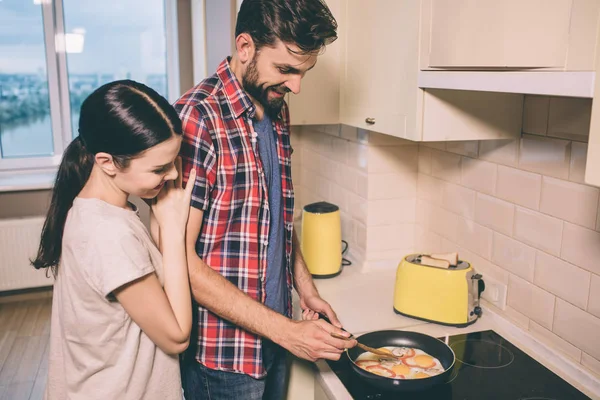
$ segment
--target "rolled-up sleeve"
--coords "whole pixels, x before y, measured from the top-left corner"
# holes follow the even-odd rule
[[[183,139],[180,151],[182,162],[183,183],[186,184],[189,178],[189,174],[192,168],[196,168],[197,176],[192,195],[191,205],[196,208],[204,211],[209,207],[210,194],[216,180],[216,172],[217,158],[212,137],[208,128],[200,112],[194,107],[190,105],[176,105],[175,106],[182,121],[183,133]]]

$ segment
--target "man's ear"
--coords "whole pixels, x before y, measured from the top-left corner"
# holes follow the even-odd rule
[[[118,169],[114,162],[113,156],[107,153],[100,152],[95,155],[95,162],[107,175],[111,176],[115,176],[118,171]]]
[[[251,36],[247,33],[242,33],[237,36],[235,40],[236,50],[238,58],[243,65],[249,62],[253,59],[256,52],[255,44]]]

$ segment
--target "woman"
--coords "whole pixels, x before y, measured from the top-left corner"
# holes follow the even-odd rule
[[[192,320],[190,294],[184,244],[184,236],[195,173],[193,169],[185,190],[181,188],[181,173],[175,165],[182,137],[181,123],[177,114],[165,99],[145,85],[126,80],[109,83],[96,90],[82,104],[79,123],[79,135],[66,150],[58,172],[37,258],[32,262],[36,268],[51,268],[56,279],[53,298],[48,378],[46,392],[47,399],[181,399],[182,395],[177,354],[187,348]],[[130,194],[146,199],[155,199],[152,209],[159,227],[160,237],[151,238],[138,216],[135,206],[127,201]]]

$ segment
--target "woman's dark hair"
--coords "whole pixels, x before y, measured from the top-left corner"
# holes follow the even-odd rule
[[[298,46],[302,54],[311,53],[320,50],[337,39],[337,23],[326,4],[321,0],[244,0],[238,14],[235,33],[236,37],[243,33],[248,33],[252,38],[258,51],[261,47],[274,45],[277,39],[285,43],[292,43]]]
[[[79,122],[79,136],[74,139],[64,152],[54,185],[50,207],[43,228],[37,257],[31,262],[36,269],[51,268],[55,277],[61,256],[62,238],[67,215],[76,197],[83,188],[90,176],[94,162],[94,155],[100,152],[105,152],[112,155],[115,163],[119,168],[127,168],[131,159],[148,149],[176,135],[182,135],[182,125],[177,113],[167,100],[152,89],[140,83],[129,80],[122,80],[106,84],[97,89],[85,99],[81,107]]]

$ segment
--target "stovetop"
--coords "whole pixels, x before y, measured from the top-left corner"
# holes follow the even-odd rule
[[[492,330],[451,336],[448,343],[456,354],[456,364],[448,383],[417,392],[385,392],[364,382],[352,369],[346,354],[337,362],[328,361],[329,366],[342,382],[354,399],[383,400],[389,399],[416,400],[425,400],[429,399],[444,400],[576,400],[589,398],[571,385]]]

